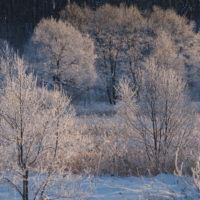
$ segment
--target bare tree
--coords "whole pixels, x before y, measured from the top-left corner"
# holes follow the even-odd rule
[[[154,168],[159,171],[162,171],[166,169],[170,159],[170,154],[174,154],[178,148],[183,148],[188,144],[191,132],[192,132],[193,128],[194,115],[186,92],[186,83],[181,76],[180,76],[172,69],[168,69],[161,65],[160,67],[153,59],[149,61],[149,66],[142,72],[141,89],[139,93],[139,97],[137,98],[131,86],[131,82],[126,80],[121,82],[120,87],[121,102],[118,108],[118,113],[129,127],[137,136],[138,141],[144,145],[147,157]]]
[[[60,20],[58,21],[52,19],[43,19],[38,25],[35,29],[34,33],[26,49],[28,56],[29,60],[33,65],[33,69],[39,77],[37,77],[52,85],[56,84],[59,88],[61,86],[63,87],[81,89],[87,90],[94,82],[96,78],[96,73],[94,65],[95,60],[96,56],[94,53],[94,45],[92,40],[88,36],[84,36],[77,30],[71,25]]]
[[[12,78],[9,76],[6,77],[6,84],[5,88],[1,89],[0,108],[0,146],[1,168],[2,180],[11,186],[18,194],[22,200],[27,200],[31,199],[36,200],[42,198],[47,191],[58,200],[61,194],[63,199],[65,197],[71,198],[80,192],[78,190],[72,195],[68,189],[73,185],[69,181],[68,175],[62,176],[66,173],[64,164],[67,157],[67,147],[69,139],[71,136],[71,131],[74,126],[75,120],[75,112],[70,103],[70,99],[62,94],[60,91],[48,91],[45,87],[39,88],[36,87],[36,79],[31,75],[26,74],[23,60],[16,56],[14,62],[15,63],[14,70],[12,74]],[[59,193],[58,190],[58,186],[55,181],[59,181],[59,191],[63,193]],[[66,185],[67,182],[71,184],[68,188]],[[48,189],[53,186],[53,191]],[[64,186],[65,190],[60,191]],[[76,179],[74,176],[71,180]],[[58,193],[53,195],[52,192]]]

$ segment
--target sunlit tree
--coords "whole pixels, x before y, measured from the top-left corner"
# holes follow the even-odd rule
[[[71,134],[75,121],[75,112],[70,103],[70,99],[62,94],[61,91],[48,91],[45,87],[37,88],[36,80],[31,74],[27,75],[25,65],[23,60],[16,56],[14,62],[15,64],[13,73],[6,77],[6,86],[1,90],[0,105],[0,139],[1,181],[7,184],[15,190],[22,200],[26,200],[30,199],[37,200],[43,197],[47,191],[53,198],[60,199],[59,195],[66,198],[73,198],[69,195],[74,195],[78,194],[80,190],[78,188],[76,193],[73,193],[73,181],[68,176],[64,176],[66,166],[63,164],[68,156],[68,143],[73,136]],[[66,183],[70,184],[67,190]],[[59,184],[59,192],[58,190],[56,184]]]
[[[26,56],[32,65],[33,71],[38,75],[38,79],[43,81],[50,85],[55,85],[58,87],[79,89],[80,90],[87,90],[94,82],[96,78],[96,73],[94,65],[95,60],[94,47],[93,41],[88,36],[84,36],[70,24],[64,22],[60,20],[57,21],[51,18],[52,19],[43,19],[37,26],[29,42],[25,51]]]

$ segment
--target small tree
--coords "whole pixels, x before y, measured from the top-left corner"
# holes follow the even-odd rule
[[[137,98],[132,88],[132,82],[126,80],[120,83],[120,93],[122,100],[118,108],[118,113],[133,132],[137,134],[138,141],[144,145],[147,157],[153,165],[154,169],[161,170],[167,169],[170,154],[174,154],[178,148],[182,148],[186,146],[193,128],[193,118],[192,111],[189,100],[186,93],[186,82],[172,69],[168,69],[163,66],[158,66],[156,62],[152,59],[149,63],[148,69],[146,69],[142,72],[141,85],[141,89]]]
[[[60,20],[57,21],[51,18],[52,19],[43,19],[37,26],[30,41],[27,46],[25,52],[28,56],[29,60],[33,65],[33,72],[34,70],[41,80],[45,80],[44,81],[51,85],[57,85],[60,89],[60,86],[71,88],[87,90],[94,82],[96,78],[96,74],[94,64],[96,57],[94,53],[94,45],[92,40],[88,36],[84,36],[70,24],[64,22]]]
[[[36,87],[36,79],[31,75],[26,75],[23,60],[16,56],[14,61],[15,65],[14,69],[12,73],[12,78],[9,76],[6,77],[6,86],[1,90],[0,105],[0,151],[2,180],[6,182],[16,190],[22,200],[28,200],[30,199],[37,200],[43,197],[49,186],[55,185],[55,180],[63,180],[63,177],[65,166],[62,165],[67,157],[67,144],[68,138],[73,136],[69,134],[72,129],[75,122],[75,113],[70,104],[70,99],[62,94],[60,91],[48,91],[45,87],[39,88]],[[65,193],[61,193],[60,195],[67,196],[71,198],[66,187],[66,181],[65,184]],[[58,195],[55,199],[59,199]],[[57,185],[54,189],[56,190]]]

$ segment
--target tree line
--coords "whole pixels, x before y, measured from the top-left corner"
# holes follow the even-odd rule
[[[140,0],[142,1],[134,0],[54,0],[50,1],[46,0],[31,0],[27,1],[23,0],[2,0],[0,3],[0,7],[1,11],[0,16],[0,23],[37,23],[40,19],[44,17],[51,16],[58,17],[60,11],[65,7],[67,3],[76,3],[81,6],[87,5],[94,9],[106,3],[110,3],[110,4],[118,6],[122,3],[124,3],[128,6],[134,5],[141,9],[151,9],[155,6],[159,6],[165,9],[170,8],[174,9],[180,14],[188,17],[191,19],[198,19],[200,16],[199,9],[200,11],[200,2],[197,0],[182,0],[178,1],[174,0]]]
[[[199,9],[200,11],[200,2],[197,0],[191,0],[193,1],[185,0],[178,1],[172,0],[165,0],[167,1],[159,0],[140,0],[142,1],[134,0],[54,0],[50,1],[46,0],[31,0],[27,1],[23,0],[2,0],[0,3],[0,10],[1,8],[0,17],[0,38],[6,39],[10,41],[13,46],[21,50],[23,45],[27,40],[37,24],[42,18],[50,17],[59,18],[60,14],[59,15],[60,11],[64,9],[67,4],[76,3],[83,8],[85,4],[86,5],[95,10],[99,7],[107,3],[118,6],[122,3],[128,6],[137,6],[141,10],[147,10],[152,11],[153,6],[159,6],[165,9],[171,8],[175,10],[178,14],[186,16],[190,19],[198,20],[200,16]]]

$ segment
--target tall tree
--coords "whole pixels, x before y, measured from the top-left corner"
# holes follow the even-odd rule
[[[36,87],[36,79],[31,75],[26,74],[23,60],[16,56],[14,61],[15,65],[12,75],[6,77],[6,86],[1,90],[0,107],[0,145],[1,173],[2,177],[1,181],[10,185],[17,193],[22,200],[34,199],[32,200],[41,199],[48,189],[57,183],[55,181],[61,181],[60,184],[65,179],[61,176],[65,173],[65,168],[62,164],[67,156],[67,151],[66,144],[68,140],[70,131],[74,125],[75,121],[75,113],[70,104],[70,99],[62,94],[60,91],[47,91],[45,87],[39,88]],[[59,194],[66,196],[70,194],[64,193]],[[54,198],[59,199],[59,196],[54,196]],[[56,192],[55,187],[52,192]]]
[[[94,64],[96,57],[94,50],[94,45],[92,40],[88,36],[84,36],[77,30],[71,25],[60,20],[57,21],[51,18],[52,19],[44,19],[39,23],[35,29],[34,33],[27,46],[26,51],[27,58],[32,65],[34,71],[42,81],[44,80],[47,84],[51,86],[55,85],[66,88],[76,90],[81,90],[85,91],[90,89],[96,78],[96,73],[95,69]]]
[[[194,115],[191,103],[188,97],[186,87],[186,83],[180,75],[178,75],[174,69],[170,69],[163,65],[158,64],[155,59],[151,59],[147,68],[143,72],[141,83],[141,91],[137,97],[132,87],[132,82],[129,80],[121,81],[120,86],[121,103],[119,104],[118,113],[130,129],[130,133],[132,133],[137,140],[143,147],[150,164],[150,167],[159,173],[169,169],[168,163],[172,163],[171,156],[176,152],[177,148],[183,149],[186,148],[189,143],[193,128],[194,119]]]

